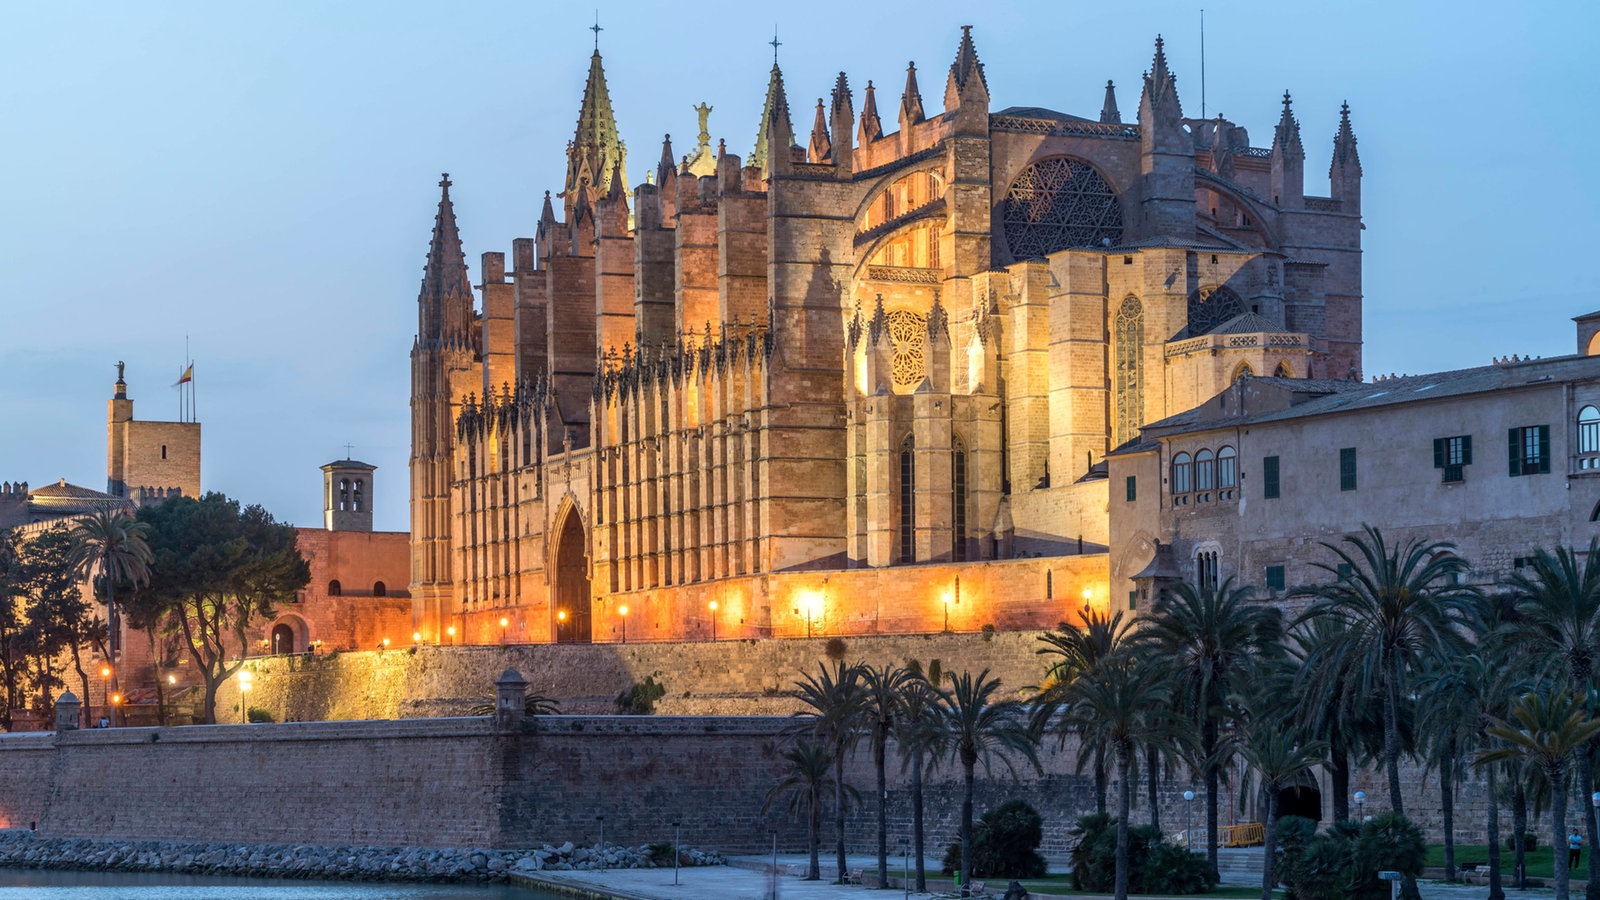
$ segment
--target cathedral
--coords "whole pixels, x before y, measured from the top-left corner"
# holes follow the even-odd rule
[[[1326,196],[1307,193],[1301,129],[1287,92],[1268,147],[1253,146],[1246,128],[1221,118],[1186,118],[1159,37],[1131,121],[1124,121],[1111,81],[1096,117],[1035,106],[991,110],[990,87],[970,28],[963,28],[939,94],[926,102],[912,63],[897,102],[840,75],[809,117],[794,115],[776,61],[748,157],[712,142],[702,104],[697,145],[681,156],[666,139],[651,172],[633,186],[599,51],[592,55],[559,194],[547,194],[533,236],[481,256],[481,285],[470,284],[446,176],[423,275],[412,364],[411,595],[416,626],[427,642],[591,642],[771,637],[1051,626],[1088,604],[1109,605],[1106,455],[1151,422],[1203,403],[1243,375],[1359,380],[1361,364],[1361,169],[1347,106],[1337,117]]]

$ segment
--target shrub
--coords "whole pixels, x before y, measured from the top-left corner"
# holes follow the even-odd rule
[[[1313,838],[1300,850],[1288,856],[1289,862],[1282,876],[1290,896],[1296,900],[1384,900],[1389,894],[1389,885],[1377,879],[1376,873],[1381,870],[1395,870],[1415,876],[1420,875],[1425,858],[1425,847],[1420,829],[1403,817],[1383,813],[1364,823],[1337,822],[1326,832]]]
[[[250,723],[274,723],[277,721],[274,713],[270,710],[259,707],[249,707],[247,714],[247,718]]]
[[[1292,880],[1289,873],[1298,865],[1306,850],[1316,838],[1316,822],[1308,818],[1290,815],[1278,818],[1276,839],[1277,843],[1274,861],[1274,872],[1280,884],[1284,885],[1289,895],[1289,900],[1295,900],[1298,896],[1290,885]]]
[[[654,703],[665,695],[665,689],[663,685],[655,681],[652,675],[622,691],[615,700],[619,713],[626,715],[648,715],[654,713]]]
[[[671,865],[674,861],[675,855],[675,849],[672,842],[662,841],[649,844],[646,853],[646,858],[652,865],[659,866]]]
[[[824,650],[827,657],[834,660],[842,660],[847,652],[847,644],[842,638],[834,637],[826,641]]]
[[[973,826],[972,839],[972,877],[1039,878],[1047,873],[1045,859],[1036,851],[1042,842],[1042,817],[1024,800],[1010,800],[995,809],[985,812]],[[961,847],[958,841],[948,845],[943,864],[944,874],[952,874],[959,870],[961,863]]]
[[[1532,831],[1523,833],[1524,851],[1534,851],[1537,847],[1537,837]],[[1507,851],[1514,851],[1516,847],[1516,837],[1514,834],[1506,837],[1505,843]]]
[[[1159,832],[1146,825],[1129,828],[1129,886],[1131,891],[1182,894],[1206,892],[1217,883],[1203,856],[1161,840]],[[1111,892],[1115,886],[1116,822],[1109,814],[1097,813],[1081,817],[1069,834],[1077,840],[1071,852],[1072,867],[1071,882],[1073,889],[1101,893]]]
[[[1389,812],[1375,817],[1364,823],[1354,844],[1352,880],[1364,898],[1379,900],[1388,895],[1390,889],[1387,883],[1377,880],[1376,873],[1381,870],[1397,871],[1415,877],[1422,873],[1426,857],[1426,847],[1421,829],[1404,817]]]

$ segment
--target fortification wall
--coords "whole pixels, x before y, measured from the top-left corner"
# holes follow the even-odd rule
[[[617,694],[650,675],[666,690],[656,712],[675,715],[788,715],[796,706],[786,694],[803,672],[813,672],[827,660],[828,637],[770,640],[726,640],[698,642],[431,647],[265,658],[251,662],[254,673],[249,705],[270,710],[280,722],[421,717],[461,715],[473,705],[489,701],[493,681],[508,667],[523,673],[531,690],[561,700],[563,713],[612,713]],[[844,637],[847,660],[882,665],[914,659],[926,665],[937,658],[946,669],[989,670],[1010,691],[1039,683],[1045,664],[1037,655],[1039,631]],[[219,693],[219,716],[238,715],[236,684],[230,680]]]

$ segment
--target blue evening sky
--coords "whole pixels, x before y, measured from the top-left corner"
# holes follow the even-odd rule
[[[204,436],[203,483],[302,525],[320,524],[320,464],[353,453],[378,466],[377,527],[407,528],[409,351],[416,324],[415,299],[442,171],[450,171],[468,262],[532,233],[544,190],[559,189],[590,52],[594,3],[0,3],[0,169],[8,180],[0,249],[0,479],[104,486],[105,404],[122,358],[139,418],[173,418],[186,334],[192,346]],[[1322,194],[1340,101],[1350,101],[1364,169],[1366,372],[1414,372],[1485,364],[1493,355],[1572,353],[1570,317],[1600,307],[1593,251],[1600,186],[1592,41],[1600,29],[1600,3],[1220,2],[1206,10],[1207,110],[1249,128],[1254,146],[1269,146],[1283,90],[1292,90],[1307,150],[1307,193]],[[880,107],[890,128],[908,59],[918,61],[925,103],[936,111],[962,24],[971,24],[996,108],[1023,104],[1097,116],[1108,77],[1131,121],[1157,32],[1164,34],[1186,114],[1200,112],[1199,3],[948,2],[825,4],[702,3],[600,3],[601,47],[633,180],[652,168],[668,131],[680,156],[693,143],[695,103],[712,103],[711,130],[741,156],[750,152],[767,77],[774,23],[797,131],[808,134],[814,103],[844,68],[859,104],[868,78],[882,87]]]

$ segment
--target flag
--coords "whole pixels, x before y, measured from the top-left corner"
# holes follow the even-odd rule
[[[193,364],[191,363],[183,372],[177,382],[175,383],[175,387],[192,381],[193,377]]]

